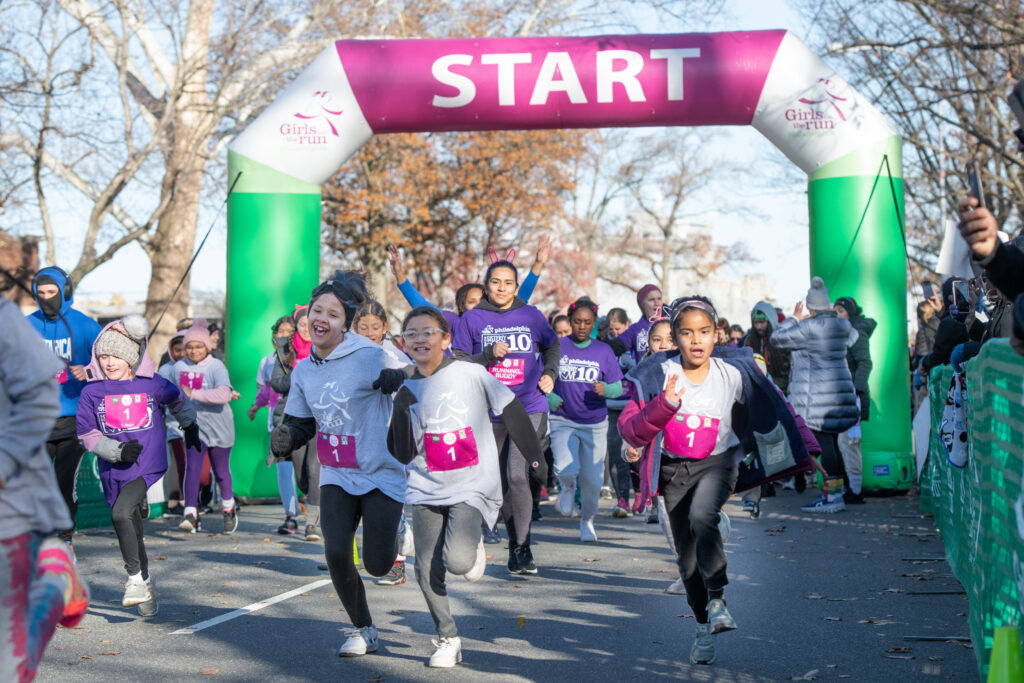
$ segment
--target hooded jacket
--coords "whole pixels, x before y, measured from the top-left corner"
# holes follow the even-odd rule
[[[764,301],[759,301],[752,309],[751,327],[744,341],[744,346],[752,348],[754,353],[764,356],[768,372],[775,384],[785,393],[788,387],[791,369],[791,354],[787,351],[776,348],[771,342],[771,336],[778,325],[778,314],[772,305]],[[768,325],[768,333],[763,337],[757,333],[753,325],[753,315],[756,311],[767,317]]]
[[[788,400],[812,430],[840,433],[852,427],[860,418],[853,379],[847,363],[847,350],[856,343],[859,334],[847,320],[842,319],[832,310],[819,312],[801,322],[789,317],[773,333],[772,340],[777,348],[792,350],[792,363],[790,381],[788,388]]]
[[[351,495],[359,496],[376,489],[398,502],[404,501],[406,481],[403,466],[387,451],[387,437],[392,405],[392,398],[372,386],[389,362],[383,348],[362,336],[350,332],[326,358],[319,358],[314,347],[309,357],[299,362],[291,373],[282,426],[274,434],[289,433],[291,442],[286,454],[275,449],[275,455],[282,457],[316,437],[317,456],[321,463],[320,486],[337,485]],[[327,446],[330,441],[334,450]]]
[[[58,488],[52,465],[46,451],[45,444],[59,412],[56,376],[62,364],[39,343],[38,337],[15,304],[0,295],[0,395],[0,482],[0,538],[5,539],[31,532],[46,534],[71,527],[72,521]]]
[[[99,323],[73,308],[73,296],[68,286],[67,277],[60,268],[47,267],[40,270],[33,279],[32,290],[39,309],[27,316],[29,322],[42,337],[45,344],[63,364],[63,370],[57,374],[60,391],[60,417],[75,416],[77,409],[78,399],[85,382],[75,379],[67,368],[72,365],[88,365],[91,360],[93,344],[101,331]],[[52,320],[45,314],[37,290],[41,276],[48,278],[56,284],[59,290],[57,297],[60,302],[59,312]]]
[[[742,452],[756,456],[744,460],[740,465],[735,491],[739,492],[810,469],[809,447],[818,449],[812,436],[804,433],[798,420],[776,387],[758,368],[748,348],[714,347],[712,355],[737,369],[742,377],[743,403],[734,405],[732,417],[733,431],[739,439]],[[676,411],[664,398],[663,389],[665,381],[664,360],[679,357],[679,352],[674,350],[650,355],[626,375],[636,388],[633,402],[624,409],[618,421],[618,427],[623,439],[634,447],[645,448],[645,455],[640,464],[641,494],[658,495],[663,430]],[[791,465],[770,475],[766,474],[764,459],[770,457],[766,447],[770,442],[776,451],[784,440],[793,461]]]

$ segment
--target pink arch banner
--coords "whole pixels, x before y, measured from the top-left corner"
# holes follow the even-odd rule
[[[525,128],[589,128],[628,125],[639,126],[750,124],[769,71],[785,31],[680,35],[619,35],[571,38],[531,38],[398,41],[338,41],[337,55],[345,67],[355,97],[373,133]],[[393,74],[384,87],[378,75],[382,73]]]

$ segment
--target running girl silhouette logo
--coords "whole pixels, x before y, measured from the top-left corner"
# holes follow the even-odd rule
[[[796,131],[832,131],[839,124],[848,120],[844,108],[851,104],[852,96],[847,93],[848,86],[840,82],[820,77],[809,93],[797,100],[803,106],[790,108],[785,111],[785,117]]]
[[[286,122],[281,125],[280,132],[288,142],[299,145],[323,145],[327,143],[327,131],[329,130],[332,137],[339,137],[339,132],[333,119],[342,115],[343,110],[334,108],[331,104],[332,96],[327,90],[316,90],[301,112],[294,113],[293,117],[301,120],[305,123],[294,123]]]

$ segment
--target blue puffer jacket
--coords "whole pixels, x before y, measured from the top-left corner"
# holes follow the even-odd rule
[[[856,424],[860,415],[856,401],[856,392],[847,362],[847,349],[857,341],[858,333],[847,320],[839,318],[833,310],[819,312],[802,321],[790,317],[776,328],[770,339],[776,348],[792,350],[792,358],[788,400],[811,430],[841,433]]]
[[[60,307],[59,315],[51,320],[39,309],[26,317],[29,322],[41,336],[43,341],[59,360],[63,362],[65,370],[59,375],[60,391],[60,417],[76,415],[79,396],[86,382],[75,379],[66,368],[72,365],[88,366],[92,359],[92,347],[101,330],[100,325],[93,319],[73,308],[73,296],[68,287],[66,274],[57,267],[45,267],[38,272],[33,281],[33,294],[35,294],[40,276],[48,276],[59,287]]]

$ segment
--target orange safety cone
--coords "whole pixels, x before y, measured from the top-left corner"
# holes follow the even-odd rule
[[[1009,626],[1002,626],[996,630],[993,641],[987,683],[1024,683],[1024,659],[1022,659],[1021,643],[1018,628]]]

